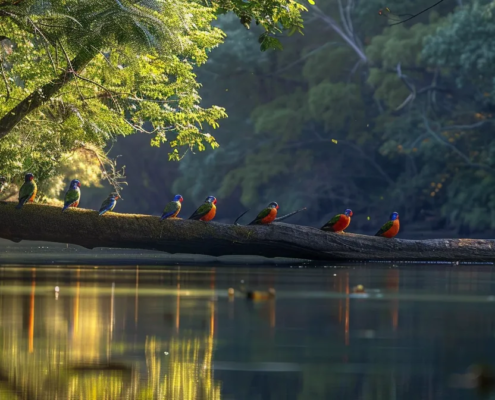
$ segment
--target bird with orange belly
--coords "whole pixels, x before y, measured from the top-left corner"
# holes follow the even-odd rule
[[[352,210],[346,208],[344,214],[338,214],[325,224],[321,229],[325,231],[329,231],[338,232],[344,233],[344,231],[349,225],[351,221],[351,218],[353,214]]]
[[[194,220],[207,221],[211,221],[215,217],[216,213],[216,207],[217,199],[213,196],[208,196],[203,204],[193,213],[189,219]]]
[[[29,202],[33,202],[36,196],[37,192],[37,186],[34,180],[34,175],[31,173],[27,173],[25,176],[25,182],[21,187],[19,193],[19,202],[15,209],[21,209],[25,204]]]
[[[400,226],[399,219],[399,215],[397,212],[393,212],[390,217],[390,220],[382,226],[380,230],[374,235],[388,238],[392,238],[396,236],[398,234]]]
[[[269,224],[274,221],[277,215],[278,210],[279,206],[276,202],[271,202],[268,206],[268,207],[262,210],[257,216],[249,225],[264,225]]]

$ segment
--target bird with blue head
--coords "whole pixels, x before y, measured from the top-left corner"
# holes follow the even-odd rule
[[[25,176],[24,182],[19,191],[18,205],[15,207],[20,210],[25,204],[29,202],[33,202],[36,196],[37,192],[37,186],[32,173],[26,173]]]
[[[387,238],[392,238],[396,236],[398,234],[400,226],[399,219],[399,215],[397,212],[393,212],[390,216],[390,217],[389,221],[385,223],[375,235],[375,236],[379,236]]]
[[[176,218],[180,211],[183,200],[183,197],[179,194],[177,194],[171,202],[167,203],[163,211],[163,213],[160,219],[160,220]]]
[[[192,220],[207,221],[211,221],[215,217],[216,213],[216,207],[217,199],[213,196],[208,196],[205,201],[200,207],[199,205],[198,209],[188,218]]]
[[[64,201],[64,205],[62,211],[63,212],[69,208],[71,207],[75,208],[78,207],[80,201],[81,193],[80,189],[81,185],[80,181],[76,179],[75,179],[70,182],[69,188],[66,193],[65,196]]]
[[[321,229],[325,231],[328,231],[340,233],[345,233],[344,231],[350,224],[353,213],[351,209],[346,209],[343,214],[338,214],[325,224]]]
[[[117,193],[111,193],[103,202],[100,208],[99,212],[99,216],[101,216],[110,211],[113,211],[116,205],[117,201],[120,197]]]

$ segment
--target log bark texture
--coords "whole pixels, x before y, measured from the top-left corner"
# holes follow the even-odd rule
[[[282,223],[276,223],[266,226],[240,226],[209,222],[183,220],[179,219],[160,221],[159,217],[143,215],[108,213],[100,217],[96,211],[83,209],[70,209],[62,214],[61,208],[43,205],[29,204],[20,210],[15,210],[15,203],[0,202],[0,237],[16,242],[24,240],[69,243],[91,249],[101,247],[154,250],[172,253],[200,254],[213,256],[232,255],[255,255],[267,257],[288,257],[315,260],[342,260],[443,261],[495,261],[495,240],[467,239],[406,240],[351,234],[339,234],[324,232],[316,228]]]

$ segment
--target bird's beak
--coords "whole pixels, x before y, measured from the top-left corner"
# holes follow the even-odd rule
[[[279,208],[278,204],[276,207],[277,211]]]
[[[183,198],[182,197],[178,200],[181,202],[183,202]]]
[[[78,183],[77,186],[80,187],[81,187],[81,183]]]
[[[213,204],[216,204],[217,203],[217,199],[216,198],[213,202]]]

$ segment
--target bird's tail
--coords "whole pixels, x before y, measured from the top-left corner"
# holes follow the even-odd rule
[[[64,205],[63,210],[62,208],[62,212],[66,211],[66,210],[69,206],[68,205]]]
[[[239,219],[243,217],[249,210],[246,210],[246,211],[239,215],[234,222],[234,225],[240,225],[237,223]]]
[[[20,200],[19,201],[19,202],[17,206],[14,208],[18,209],[21,209],[27,201],[28,200],[24,198]]]
[[[160,221],[161,221],[165,219],[166,218],[166,214],[165,213],[161,216]]]
[[[273,220],[277,222],[288,218],[302,211],[306,210],[306,207],[305,207],[301,209],[290,213],[283,216],[278,217]]]
[[[99,216],[101,216],[106,213],[107,210],[103,210],[99,212]]]

